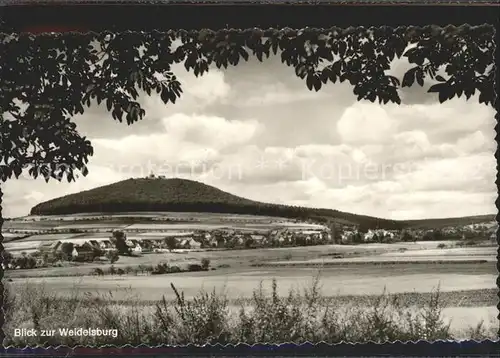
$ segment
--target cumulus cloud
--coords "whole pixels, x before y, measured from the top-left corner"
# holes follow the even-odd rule
[[[363,144],[386,142],[390,141],[391,136],[395,134],[399,123],[389,116],[385,108],[376,105],[364,103],[357,103],[346,109],[337,123],[337,129],[344,143]]]
[[[88,176],[71,183],[26,179],[9,181],[2,188],[5,192],[3,206],[5,216],[26,215],[31,207],[42,201],[133,177],[144,176],[152,172],[168,176],[195,179],[241,196],[260,201],[336,209],[356,213],[398,219],[472,215],[497,212],[494,203],[497,196],[495,182],[496,172],[494,130],[494,110],[478,103],[478,98],[452,100],[439,105],[434,95],[425,94],[425,88],[415,87],[402,91],[403,103],[399,106],[393,104],[381,105],[363,101],[357,103],[348,84],[328,85],[318,93],[307,90],[304,81],[296,77],[291,69],[272,59],[263,63],[248,62],[225,71],[214,69],[199,79],[177,66],[174,70],[183,85],[183,98],[174,105],[164,105],[157,96],[141,96],[140,101],[148,113],[144,120],[131,126],[113,122],[104,108],[94,107],[75,119],[81,132],[92,139],[95,153],[90,162]],[[395,70],[404,73],[405,65],[401,63]]]
[[[215,116],[195,115],[188,115],[181,113],[162,119],[163,130],[158,132],[140,136],[132,135],[117,139],[94,139],[94,144],[99,151],[106,152],[109,159],[115,167],[119,163],[121,169],[128,169],[133,174],[140,176],[147,175],[152,172],[158,175],[173,176],[183,174],[202,174],[206,165],[216,163],[222,159],[224,151],[234,147],[239,147],[252,139],[259,129],[259,123],[254,120],[243,121],[231,120]]]
[[[266,106],[293,103],[299,103],[305,101],[316,101],[322,98],[327,98],[328,94],[324,92],[317,93],[309,91],[305,91],[302,89],[290,89],[283,83],[275,83],[271,84],[264,84],[258,92],[252,94],[247,98],[238,98],[236,104],[249,107],[260,106]]]
[[[69,183],[63,179],[61,182],[54,180],[47,182],[42,178],[33,179],[24,174],[17,180],[10,180],[4,183],[2,187],[4,194],[2,205],[5,217],[14,217],[27,215],[32,207],[41,202],[49,200],[66,195],[113,183],[121,180],[128,179],[127,173],[116,170],[116,168],[92,164],[88,165],[89,173],[86,177],[81,176],[74,182]]]

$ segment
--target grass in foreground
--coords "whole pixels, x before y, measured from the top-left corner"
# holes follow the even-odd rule
[[[213,292],[201,292],[192,299],[188,299],[172,285],[177,300],[168,301],[164,298],[148,309],[137,299],[127,306],[110,303],[113,293],[106,295],[79,294],[75,289],[73,297],[64,300],[40,286],[27,284],[15,293],[9,291],[6,284],[4,308],[5,314],[4,331],[7,337],[4,345],[22,346],[47,345],[64,345],[144,344],[153,345],[164,344],[245,343],[316,342],[325,341],[330,343],[345,342],[374,342],[454,339],[449,326],[443,319],[439,289],[434,292],[423,307],[408,309],[408,305],[396,296],[384,293],[368,305],[356,303],[348,306],[331,298],[327,299],[321,295],[318,276],[308,288],[302,291],[292,290],[285,296],[278,296],[277,281],[273,280],[271,292],[266,292],[261,286],[254,291],[253,296],[236,310],[232,308],[226,295]],[[15,328],[53,329],[68,328],[117,329],[117,336],[77,337],[55,335],[54,337],[14,337]],[[472,339],[496,338],[496,334],[479,325],[468,329],[468,336]]]

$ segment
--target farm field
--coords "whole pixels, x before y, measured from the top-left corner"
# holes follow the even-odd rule
[[[304,264],[311,263],[316,267],[323,262],[339,262],[343,259],[346,263],[367,262],[376,260],[399,261],[398,267],[403,267],[405,260],[399,256],[392,257],[385,255],[399,254],[399,250],[406,249],[405,255],[409,255],[413,252],[419,253],[423,251],[436,252],[432,250],[441,242],[418,242],[414,243],[382,244],[342,245],[326,245],[303,247],[255,249],[251,250],[212,250],[208,251],[202,250],[197,251],[191,250],[147,254],[137,257],[123,256],[113,265],[118,268],[135,267],[142,265],[156,265],[160,263],[168,263],[172,265],[186,265],[192,263],[199,263],[201,259],[205,257],[211,260],[213,268],[223,264],[229,264],[232,269],[249,269],[253,266],[279,265],[283,267],[292,266],[294,262]],[[45,268],[34,270],[22,270],[8,271],[7,274],[13,277],[66,275],[75,276],[90,273],[95,267],[102,267],[103,263],[89,263],[73,266]],[[495,247],[487,247],[483,248],[467,248],[460,251],[465,255],[468,249],[474,256],[469,259],[476,261],[480,259],[478,254],[484,255],[489,262],[496,254]],[[429,265],[432,261],[442,261],[451,256],[439,256],[435,255],[425,263]],[[84,237],[78,236],[64,241],[79,242],[89,238],[86,233]],[[108,238],[94,233],[92,239],[103,240]],[[19,249],[16,242],[9,244],[10,250]],[[445,270],[452,263],[436,267]],[[336,255],[341,255],[346,258],[331,258]],[[421,255],[414,255],[413,260],[422,257]],[[464,262],[465,256],[457,256],[463,260]],[[490,267],[486,264],[479,264],[485,267]],[[445,248],[438,251],[445,253]],[[359,265],[353,265],[353,269]]]
[[[33,248],[37,248],[43,243],[48,243],[56,241],[67,242],[79,243],[83,243],[89,240],[104,240],[109,237],[104,235],[96,236],[83,236],[76,234],[62,234],[54,238],[46,239],[37,237],[38,235],[23,239],[17,240],[12,241],[4,243],[5,249],[9,251],[12,250],[20,250]],[[45,236],[44,234],[39,236]],[[49,236],[54,236],[52,235],[46,235]]]
[[[121,224],[116,222],[114,223],[73,223],[74,224],[55,226],[54,229],[57,230],[65,230],[72,229],[89,230],[96,229],[112,231],[115,230],[121,230],[126,228],[130,225],[126,224]]]
[[[19,220],[33,221],[41,221],[49,219],[54,221],[63,220],[76,220],[99,219],[104,219],[125,217],[162,218],[179,218],[183,219],[187,216],[193,219],[214,219],[219,220],[223,219],[234,220],[259,221],[290,221],[290,219],[286,218],[257,215],[233,214],[212,213],[202,212],[170,212],[154,211],[152,212],[143,211],[139,212],[127,212],[111,213],[107,212],[77,213],[69,215],[56,215],[46,216],[32,215],[19,218]]]
[[[299,288],[307,286],[315,275],[320,274],[324,296],[347,295],[376,295],[382,293],[385,287],[388,293],[421,292],[430,292],[439,286],[442,292],[489,289],[497,288],[495,282],[497,275],[494,265],[485,266],[470,264],[460,264],[438,271],[438,265],[414,265],[408,264],[403,268],[398,268],[395,275],[395,267],[379,268],[370,265],[354,270],[347,269],[341,271],[330,268],[324,268],[319,271],[312,268],[295,268],[245,269],[231,268],[199,273],[185,273],[150,276],[111,276],[97,277],[93,276],[75,277],[35,277],[24,279],[14,279],[12,284],[21,284],[25,282],[32,284],[43,284],[49,289],[68,296],[75,288],[83,292],[105,292],[116,289],[123,290],[124,295],[129,288],[142,300],[158,300],[164,295],[170,299],[176,298],[170,287],[171,282],[185,293],[186,297],[192,297],[203,288],[210,291],[214,289],[219,292],[226,290],[230,299],[249,298],[254,290],[262,281],[268,288],[273,277],[278,280],[280,293],[285,294],[292,288]],[[123,300],[125,296],[115,295],[115,300]]]
[[[23,238],[15,240],[10,244],[14,245],[18,243],[29,242],[47,242],[61,240],[65,240],[73,238],[82,236],[84,234],[66,233],[61,233],[57,234],[47,234],[33,235]],[[91,235],[93,234],[88,234]]]
[[[276,217],[246,215],[202,213],[185,213],[162,212],[158,213],[139,213],[101,214],[83,214],[59,216],[31,216],[4,222],[3,231],[12,230],[27,233],[32,232],[36,234],[45,230],[97,230],[101,232],[110,232],[115,230],[156,232],[161,231],[182,231],[205,230],[226,229],[263,232],[278,228],[297,229],[322,229],[321,225],[293,222],[292,220]],[[167,219],[175,222],[160,222]]]
[[[382,289],[385,284],[399,290],[418,290],[423,285],[428,288],[442,280],[455,289],[471,289],[475,284],[480,288],[488,288],[487,282],[493,287],[497,273],[494,263],[495,252],[493,247],[430,250],[436,246],[436,242],[405,244],[408,251],[402,253],[397,251],[405,245],[376,244],[354,245],[332,245],[307,247],[243,250],[192,251],[155,254],[146,254],[139,257],[122,257],[113,265],[118,268],[167,263],[181,267],[191,263],[199,263],[202,258],[210,258],[212,267],[216,268],[221,265],[226,265],[230,268],[193,274],[187,273],[145,277],[139,276],[103,278],[83,277],[84,281],[105,289],[112,289],[113,285],[129,282],[141,292],[149,287],[154,291],[162,287],[162,283],[171,280],[179,280],[185,283],[191,282],[188,292],[195,290],[202,284],[216,286],[225,280],[238,286],[242,281],[255,284],[260,280],[270,279],[275,276],[281,280],[289,276],[284,286],[288,287],[291,283],[309,278],[318,270],[317,264],[323,262],[342,262],[346,264],[333,268],[327,267],[323,268],[332,294],[337,288],[349,293],[349,287],[358,292]],[[89,274],[95,267],[103,267],[102,262],[63,267],[42,268],[35,270],[23,270],[7,271],[5,276],[16,279],[26,277],[51,280],[60,288],[80,279],[80,277],[49,277],[53,276],[73,276]],[[295,268],[295,263],[314,263],[316,267]],[[333,259],[328,255],[341,254],[345,258]],[[373,265],[378,261],[386,261],[387,265]],[[487,259],[487,263],[477,263],[478,258]],[[451,275],[457,279],[454,281],[445,278]],[[417,263],[423,259],[427,260],[424,265]],[[241,288],[235,287],[231,292],[237,292]],[[83,240],[79,237],[70,241]],[[270,264],[278,267],[265,267]],[[395,269],[400,276],[394,275]],[[470,253],[469,260],[464,259]],[[349,266],[349,262],[358,264]],[[423,256],[427,250],[429,255]],[[429,250],[421,249],[428,246]],[[380,278],[373,282],[374,277]],[[455,252],[456,256],[449,255]]]
[[[471,257],[467,257],[466,255],[456,256],[439,256],[435,255],[425,256],[422,255],[414,256],[409,255],[396,257],[382,256],[370,257],[359,257],[346,259],[342,258],[337,259],[333,258],[328,259],[320,258],[308,260],[292,260],[284,262],[280,261],[269,262],[270,265],[281,265],[286,266],[304,264],[304,265],[311,264],[345,264],[389,263],[393,262],[398,263],[398,262],[405,263],[423,263],[436,261],[465,262],[469,261],[474,262],[479,261],[492,262],[496,262],[496,257],[493,255],[478,255]]]
[[[328,254],[322,257],[313,258],[305,260],[267,261],[260,266],[280,266],[287,267],[291,266],[338,265],[365,265],[369,263],[376,264],[398,264],[402,263],[425,264],[433,262],[439,262],[448,263],[453,262],[476,263],[483,262],[480,264],[496,263],[497,259],[496,247],[485,247],[452,248],[434,249],[429,244],[427,250],[417,246],[406,245],[400,247],[396,250],[389,251],[388,247],[386,252],[367,256],[343,258],[331,257]]]
[[[27,231],[32,230],[48,230],[60,225],[61,225],[61,221],[35,221],[13,220],[9,220],[4,222],[2,227],[2,231],[13,230],[23,230]]]
[[[40,244],[43,241],[25,241],[21,242],[7,242],[3,244],[6,251],[14,250],[17,250],[34,249],[38,248]]]
[[[156,237],[156,238],[172,236],[189,236],[194,234],[194,231],[184,231],[168,230],[170,231],[163,232],[159,232],[151,231],[141,232],[140,235],[146,237]]]
[[[125,218],[126,219],[134,218],[141,219],[163,219],[194,220],[198,221],[213,220],[219,221],[224,220],[255,222],[283,222],[294,223],[293,219],[278,217],[274,217],[258,215],[232,214],[201,212],[162,212],[130,212],[108,213],[83,213],[64,215],[59,215],[41,216],[35,215],[22,217],[14,220],[5,221],[12,223],[18,222],[31,223],[35,222],[40,223],[51,223],[61,221],[82,221],[93,220],[106,221]]]

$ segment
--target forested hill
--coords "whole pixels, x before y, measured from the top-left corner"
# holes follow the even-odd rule
[[[81,213],[101,212],[105,213],[171,211],[176,212],[200,212],[261,215],[313,221],[327,223],[333,221],[341,223],[361,225],[365,227],[376,228],[397,229],[409,226],[407,222],[383,219],[374,217],[353,214],[330,209],[321,209],[282,205],[264,203],[243,198],[223,191],[219,189],[193,180],[179,179],[140,178],[127,180],[50,200],[39,204],[31,209],[31,215],[63,215]]]

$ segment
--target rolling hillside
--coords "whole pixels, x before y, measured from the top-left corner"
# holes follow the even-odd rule
[[[140,178],[127,180],[50,200],[39,204],[32,208],[31,215],[65,215],[81,213],[110,213],[166,211],[173,212],[199,212],[233,214],[261,215],[313,221],[317,222],[326,223],[333,221],[340,223],[361,225],[372,228],[398,229],[411,226],[426,226],[426,220],[410,221],[398,221],[353,214],[330,209],[321,209],[262,203],[237,196],[208,185],[196,181],[184,179],[152,179]],[[471,223],[468,218],[455,218],[451,219],[432,219],[432,226],[443,224],[447,222],[462,222]],[[494,215],[482,217],[480,222],[494,220]]]
[[[435,228],[439,228],[449,226],[453,226],[468,225],[485,223],[495,221],[495,216],[497,216],[493,214],[491,215],[482,215],[465,217],[443,218],[434,219],[416,220],[410,220],[406,221],[407,226],[413,228],[426,228],[430,227]]]

